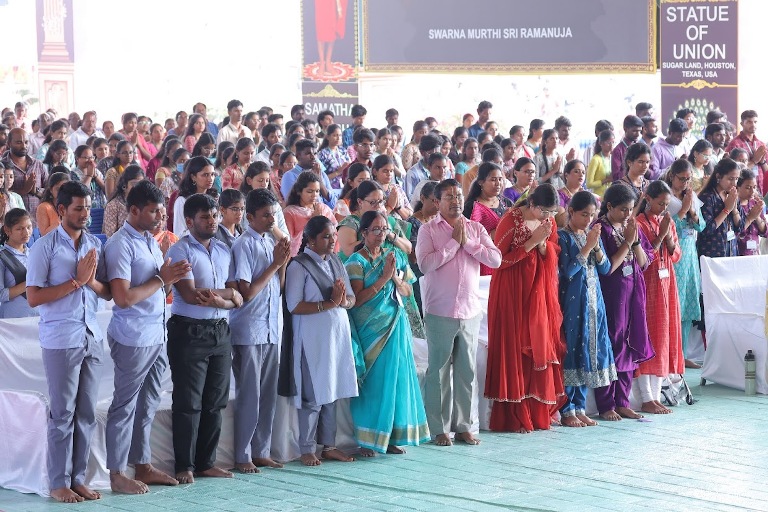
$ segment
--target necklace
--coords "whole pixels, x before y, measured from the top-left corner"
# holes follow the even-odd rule
[[[364,248],[367,254],[370,261],[372,262],[376,259],[370,250],[367,245],[364,244],[363,248]]]

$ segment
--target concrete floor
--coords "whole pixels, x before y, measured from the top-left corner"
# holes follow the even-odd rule
[[[710,383],[701,388],[697,371],[687,374],[697,401],[693,406],[681,405],[671,415],[650,417],[648,421],[601,422],[598,427],[575,429],[561,427],[527,435],[482,433],[482,444],[477,447],[458,445],[446,449],[429,444],[409,449],[405,456],[383,456],[351,463],[326,463],[316,468],[306,468],[294,461],[281,470],[266,470],[255,476],[238,475],[232,480],[200,480],[192,485],[169,488],[153,487],[148,495],[138,496],[111,495],[108,491],[100,501],[71,506],[88,512],[123,510],[147,512],[177,510],[182,512],[273,510],[331,510],[335,512],[364,510],[407,511],[485,511],[508,510],[547,511],[701,511],[768,510],[768,456],[768,427],[762,423],[768,414],[768,396],[745,397],[741,392]],[[62,511],[67,507],[37,496],[0,489],[0,511]]]

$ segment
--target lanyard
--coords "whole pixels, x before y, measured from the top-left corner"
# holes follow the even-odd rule
[[[666,268],[664,257],[664,252],[665,244],[664,239],[660,240],[660,245],[658,250],[659,252],[659,261],[660,269]],[[645,211],[643,214],[648,222],[649,228],[654,236],[659,239],[659,234],[658,230],[654,230],[653,224]]]

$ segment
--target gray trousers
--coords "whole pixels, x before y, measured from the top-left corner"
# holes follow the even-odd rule
[[[123,345],[108,336],[108,340],[114,365],[114,391],[112,403],[108,411],[106,430],[107,468],[111,471],[125,471],[128,464],[147,464],[151,462],[150,437],[153,419],[161,398],[161,381],[168,365],[164,343],[147,347],[134,347]]]
[[[425,325],[428,348],[428,367],[425,378],[425,406],[429,429],[433,436],[452,432],[460,433],[469,432],[472,424],[471,409],[474,389],[477,343],[482,314],[470,319],[464,320],[425,314]]]
[[[77,485],[84,485],[92,433],[96,422],[95,417],[99,381],[103,363],[103,343],[95,341],[92,334],[87,332],[84,347],[69,349],[42,349],[42,357],[49,390],[48,447],[48,473],[50,489],[68,488]]]
[[[271,449],[272,428],[276,405],[279,361],[277,344],[264,344],[260,345],[232,345],[232,367],[236,384],[236,391],[234,415],[234,454],[236,463],[248,463],[254,458],[269,458]]]
[[[336,414],[336,402],[320,405],[315,404],[314,389],[305,355],[302,350],[301,362],[302,406],[297,410],[299,429],[299,446],[302,455],[316,453],[318,444],[328,447],[334,447],[337,429]]]

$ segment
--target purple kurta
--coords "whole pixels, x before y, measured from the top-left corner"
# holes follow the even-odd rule
[[[646,320],[646,289],[643,272],[654,258],[652,246],[643,233],[638,229],[639,240],[648,258],[647,266],[642,268],[634,257],[630,262],[625,262],[611,274],[599,276],[605,304],[609,336],[612,343],[616,368],[617,372],[628,372],[636,370],[639,364],[655,356],[648,332]],[[601,238],[609,260],[617,252],[623,240],[614,236],[614,229],[606,218],[602,217],[596,221],[602,226]],[[623,272],[623,266],[630,266],[634,271],[626,277]]]

